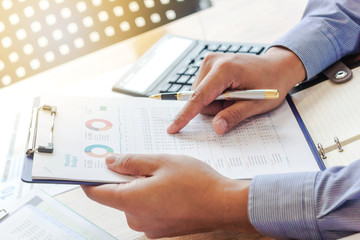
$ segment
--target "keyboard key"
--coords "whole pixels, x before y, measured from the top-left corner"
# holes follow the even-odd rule
[[[218,49],[219,45],[220,44],[209,44],[207,48],[207,50],[212,51],[216,51]]]
[[[264,48],[262,47],[257,47],[255,46],[251,48],[249,52],[251,53],[260,54]]]
[[[201,64],[202,66],[203,60],[197,59],[199,60],[196,60],[192,66],[193,67],[195,67],[200,68]]]
[[[198,55],[197,59],[203,59],[207,56],[206,55],[210,53],[210,51],[204,50]]]
[[[182,85],[176,84],[174,84],[166,91],[171,92],[177,92],[181,89]]]
[[[176,72],[179,74],[184,74],[187,70],[189,68],[186,67],[184,67],[180,69]]]
[[[220,47],[215,51],[220,52],[225,52],[229,49],[229,45],[225,45],[224,44],[220,45]]]
[[[243,45],[239,50],[239,52],[244,53],[246,53],[250,50],[251,46],[247,45]]]
[[[160,93],[164,93],[169,91],[167,90],[173,85],[171,83],[165,82],[161,88],[160,89]]]
[[[169,84],[170,83],[174,83],[178,80],[179,76],[180,75],[176,74],[172,76],[168,79]]]
[[[191,85],[185,85],[179,90],[182,91],[191,91]]]
[[[192,76],[186,83],[186,84],[191,85],[194,83],[195,77],[196,76]]]
[[[178,79],[176,83],[179,84],[184,84],[188,81],[190,77],[187,75],[181,75],[179,79]]]
[[[185,74],[190,75],[195,75],[199,68],[197,67],[192,67],[188,69],[185,73]]]
[[[240,45],[231,45],[229,49],[226,51],[231,52],[238,52],[238,51],[240,47]]]

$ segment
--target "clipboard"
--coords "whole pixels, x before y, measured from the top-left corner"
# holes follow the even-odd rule
[[[34,151],[41,151],[45,154],[51,155],[53,150],[62,147],[55,144],[52,140],[52,131],[57,128],[56,121],[56,110],[60,108],[54,105],[41,105],[40,107],[34,108],[31,124],[29,132],[29,142],[28,140],[29,149],[27,149],[27,155],[24,160],[24,164],[22,174],[22,181],[30,183],[53,183],[76,184],[82,184],[97,185],[102,183],[87,182],[85,181],[77,181],[46,179],[35,179],[32,177],[33,161],[33,155]],[[319,155],[315,145],[312,140],[312,139],[293,102],[289,94],[286,98],[286,102],[288,103],[292,113],[306,141],[306,143],[309,148],[311,152],[318,167],[318,170],[326,169],[323,162]],[[42,127],[41,125],[37,126],[37,122],[36,118],[38,111],[47,111],[50,116],[47,118],[50,123],[46,129],[46,132],[48,132],[48,138],[47,145],[43,146],[38,145],[36,139],[33,135],[36,131]],[[163,105],[165,103],[158,101],[156,102]],[[125,99],[126,102],[130,101]]]
[[[33,179],[32,175],[33,163],[33,159],[35,151],[52,154],[54,149],[53,136],[57,107],[52,105],[43,105],[38,107],[34,107],[32,113],[29,130],[27,144],[28,147],[25,154],[21,178],[23,182],[30,183],[38,183],[61,184],[70,184],[93,185],[99,185],[95,183],[76,181],[53,180],[49,180]],[[49,130],[49,140],[47,146],[37,145],[37,132],[39,127],[38,123],[39,113],[41,111],[46,111],[50,112],[51,127]],[[34,106],[38,104],[39,100],[37,97],[34,102]]]

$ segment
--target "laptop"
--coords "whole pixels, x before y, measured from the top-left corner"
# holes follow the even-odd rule
[[[189,91],[194,81],[195,76],[201,65],[206,55],[210,52],[237,53],[241,53],[259,55],[265,53],[269,45],[248,43],[230,42],[220,42],[199,40],[170,35],[165,35],[147,51],[113,87],[113,91],[127,94],[135,96],[149,96],[154,94],[161,93],[184,91]]]

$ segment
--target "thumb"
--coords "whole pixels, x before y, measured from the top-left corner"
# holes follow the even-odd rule
[[[106,157],[106,163],[109,169],[115,172],[122,174],[137,176],[151,176],[154,171],[158,169],[159,165],[156,157],[152,155],[136,154],[125,154],[127,155],[119,154],[111,154]]]
[[[217,113],[212,122],[212,125],[215,132],[219,135],[225,134],[232,128],[242,121],[249,117],[263,112],[260,105],[258,101],[239,101]]]

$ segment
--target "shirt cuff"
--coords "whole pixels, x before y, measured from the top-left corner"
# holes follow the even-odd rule
[[[260,232],[265,235],[279,239],[293,238],[300,239],[317,239],[321,238],[316,221],[315,210],[315,189],[314,189],[317,172],[305,172],[303,173],[298,173],[271,175],[256,176],[252,181],[250,188],[248,208],[250,221],[255,228]]]
[[[326,32],[331,32],[327,30],[328,26],[324,23],[319,21],[312,21],[311,18],[305,18],[282,37],[274,42],[272,46],[282,46],[287,48],[294,52],[301,60],[306,70],[307,75],[307,79],[310,79],[341,58],[341,50],[334,36]]]

